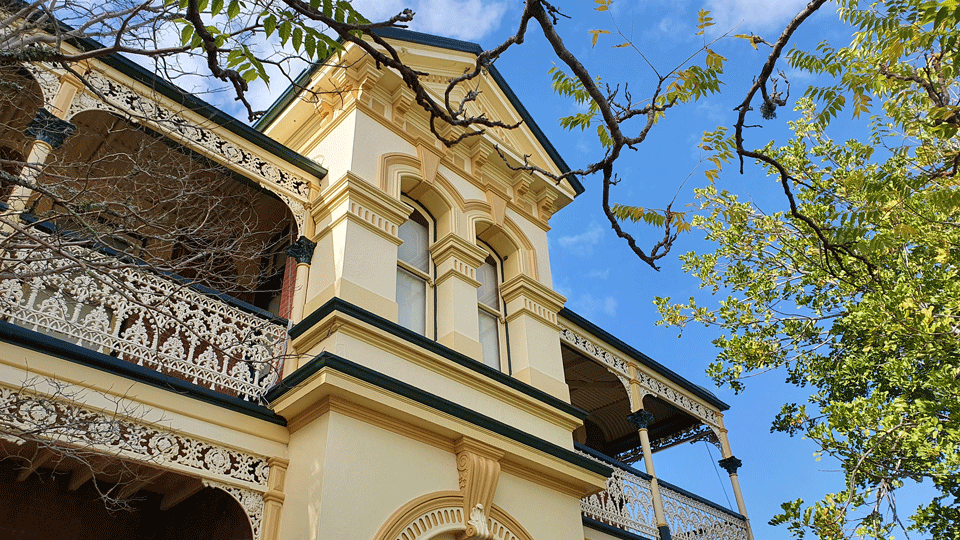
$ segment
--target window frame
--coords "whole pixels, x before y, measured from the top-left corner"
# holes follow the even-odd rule
[[[510,358],[508,328],[506,320],[507,315],[506,306],[502,294],[502,287],[504,280],[503,260],[495,250],[485,242],[478,240],[477,245],[489,255],[482,264],[492,260],[496,278],[496,297],[498,309],[495,309],[481,301],[479,297],[479,286],[477,302],[479,320],[479,312],[483,312],[497,319],[497,333],[499,364],[499,371],[506,374],[512,374],[512,369]],[[481,349],[483,344],[481,341]]]
[[[405,195],[401,195],[401,201],[411,206],[424,220],[427,224],[427,240],[426,253],[428,264],[428,271],[426,272],[400,259],[398,253],[397,262],[398,272],[402,270],[423,281],[425,285],[424,328],[424,337],[436,341],[437,325],[437,314],[436,279],[436,267],[430,249],[436,241],[436,221],[432,214],[421,205]],[[419,334],[416,330],[410,329],[399,322],[399,310],[398,312],[398,323],[402,326]],[[412,220],[412,214],[407,220]]]

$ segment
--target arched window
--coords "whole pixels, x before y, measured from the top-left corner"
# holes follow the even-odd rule
[[[418,207],[414,206],[414,210],[409,219],[399,228],[398,235],[403,242],[398,248],[397,288],[396,298],[399,308],[398,324],[427,337],[432,337],[433,325],[427,322],[433,320],[433,297],[432,262],[429,251],[433,230],[433,224]]]
[[[483,363],[500,371],[506,371],[502,353],[505,349],[504,344],[505,339],[503,326],[504,316],[504,310],[500,292],[500,284],[502,280],[501,268],[497,257],[490,254],[477,270],[477,279],[480,283],[478,290],[479,334],[479,340],[482,347]]]

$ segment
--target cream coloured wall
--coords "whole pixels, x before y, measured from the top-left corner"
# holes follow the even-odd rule
[[[583,540],[583,534],[579,498],[573,495],[563,493],[506,472],[501,473],[493,502],[517,520],[535,540]]]

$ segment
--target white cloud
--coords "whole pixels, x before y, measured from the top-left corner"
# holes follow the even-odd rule
[[[606,295],[601,298],[597,298],[590,294],[584,294],[569,302],[575,311],[588,319],[601,315],[608,317],[615,317],[618,306],[617,300],[612,295]]]
[[[791,19],[807,4],[809,0],[708,0],[705,7],[714,19],[715,26],[711,27],[711,33],[720,34],[727,32],[737,27],[736,33],[746,33],[753,32],[759,34],[765,31],[776,30]],[[770,36],[767,40],[772,42],[777,36]]]
[[[399,13],[406,7],[410,7],[416,14],[410,26],[411,30],[440,35],[470,41],[477,41],[498,29],[508,6],[505,1],[489,0],[418,0],[414,1],[394,0],[356,0],[353,5],[370,20],[383,20]]]
[[[586,277],[593,279],[607,279],[611,269],[607,268],[603,270],[594,270],[589,273]]]
[[[602,239],[604,231],[596,222],[591,222],[587,230],[577,235],[563,236],[557,239],[557,244],[561,247],[572,252],[574,254],[580,256],[584,256],[592,254],[594,248]]]

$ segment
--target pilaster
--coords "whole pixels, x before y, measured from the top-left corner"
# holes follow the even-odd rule
[[[402,242],[398,236],[399,227],[413,211],[408,205],[390,197],[372,184],[349,171],[321,192],[313,204],[312,214],[318,228],[314,240],[317,244],[310,269],[306,311],[311,311],[333,297],[338,297],[393,321],[397,320],[398,307],[395,301],[397,248]]]
[[[279,538],[280,515],[285,497],[284,491],[286,472],[290,461],[277,457],[272,457],[268,459],[269,468],[268,491],[263,495],[264,509],[261,533],[261,540],[275,540]]]
[[[437,314],[437,341],[479,361],[482,361],[482,350],[479,340],[479,325],[477,289],[480,285],[476,278],[476,270],[486,258],[487,252],[462,238],[450,233],[430,247],[436,270]]]
[[[566,300],[563,296],[526,275],[517,275],[502,285],[501,292],[506,308],[512,371],[513,376],[563,400],[569,400],[569,390],[566,385],[561,358],[560,341],[557,314]]]

